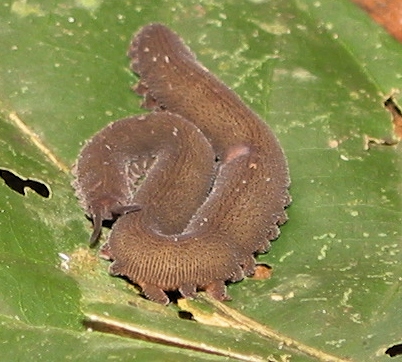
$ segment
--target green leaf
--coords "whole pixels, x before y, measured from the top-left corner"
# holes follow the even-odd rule
[[[219,361],[223,360],[276,361],[387,361],[386,348],[401,342],[400,312],[402,271],[399,263],[401,236],[401,168],[399,147],[376,147],[364,151],[364,134],[379,138],[391,135],[390,117],[380,104],[399,83],[402,75],[401,46],[348,1],[324,2],[301,0],[290,1],[158,1],[133,0],[108,2],[83,0],[28,1],[18,0],[4,2],[0,8],[0,168],[9,171],[21,178],[39,181],[51,190],[51,198],[44,198],[29,189],[24,197],[0,181],[0,324],[0,353],[5,360],[88,360]],[[288,158],[292,181],[289,220],[269,253],[258,258],[273,267],[273,277],[267,281],[250,279],[228,286],[233,301],[219,304],[200,294],[200,299],[163,307],[141,298],[138,291],[123,280],[108,276],[107,266],[87,244],[91,228],[73,193],[70,169],[84,141],[111,121],[140,112],[140,99],[129,89],[138,79],[130,72],[125,54],[133,32],[152,21],[163,22],[182,35],[204,65],[234,89],[276,132]]]

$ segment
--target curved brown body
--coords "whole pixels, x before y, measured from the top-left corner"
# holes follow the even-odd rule
[[[197,289],[204,289],[218,299],[226,299],[225,282],[241,280],[244,276],[253,274],[255,266],[254,253],[267,251],[270,241],[279,235],[278,226],[287,220],[284,208],[291,202],[288,192],[289,178],[286,160],[277,139],[262,120],[254,113],[227,87],[196,61],[194,56],[177,35],[163,25],[153,23],[143,28],[134,38],[129,51],[133,71],[141,77],[136,91],[145,97],[144,106],[155,110],[142,121],[150,124],[160,117],[163,129],[170,122],[175,141],[184,136],[179,146],[169,147],[171,140],[165,139],[162,131],[152,139],[149,130],[143,131],[137,119],[119,121],[98,133],[83,151],[77,165],[77,191],[82,200],[87,193],[82,185],[85,178],[81,162],[91,156],[83,156],[87,148],[92,157],[90,148],[109,143],[108,137],[118,140],[116,129],[126,135],[112,147],[110,165],[124,164],[121,159],[138,160],[120,167],[120,171],[112,171],[107,177],[99,170],[93,170],[104,190],[111,189],[117,196],[119,205],[130,209],[130,205],[140,205],[141,211],[126,214],[118,218],[103,249],[104,255],[114,261],[110,268],[111,274],[125,276],[142,287],[147,298],[166,304],[169,300],[163,291],[178,289],[184,296],[193,296]],[[95,192],[83,202],[90,216],[90,204],[100,204]],[[118,184],[106,184],[119,172],[122,176],[121,183],[128,185],[117,191]],[[138,143],[145,144],[144,153],[139,155],[134,150]],[[148,177],[138,188],[133,186],[144,173]],[[183,132],[175,122],[184,122],[189,129]],[[200,137],[188,137],[194,130]],[[173,152],[180,148],[185,157]],[[145,160],[141,169],[139,160]]]

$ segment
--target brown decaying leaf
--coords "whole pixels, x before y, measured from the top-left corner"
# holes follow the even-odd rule
[[[401,25],[402,19],[402,2],[399,0],[351,0],[355,3],[367,11],[374,20],[381,25],[393,36],[399,41],[402,42],[402,29]]]

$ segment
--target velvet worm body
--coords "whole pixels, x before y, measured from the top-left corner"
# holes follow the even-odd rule
[[[198,62],[193,54],[175,32],[160,24],[151,24],[142,28],[133,38],[128,54],[131,60],[131,69],[141,78],[135,90],[144,97],[143,107],[153,110],[148,115],[116,121],[96,134],[82,150],[75,167],[75,188],[85,210],[94,222],[93,242],[99,236],[101,221],[105,219],[117,219],[101,252],[104,257],[111,260],[110,274],[126,277],[142,288],[143,292],[149,299],[164,304],[170,301],[164,291],[179,290],[184,297],[194,297],[197,290],[205,290],[219,300],[227,300],[225,281],[238,281],[255,272],[255,254],[268,251],[269,241],[278,238],[280,225],[288,219],[284,208],[290,203],[288,167],[284,154],[275,136],[265,123],[241,101],[239,97]]]

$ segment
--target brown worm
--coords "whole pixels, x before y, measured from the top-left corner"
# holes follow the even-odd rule
[[[145,97],[143,105],[154,111],[148,115],[117,121],[96,134],[82,150],[75,167],[76,180],[74,184],[83,207],[94,222],[93,243],[99,235],[102,220],[117,218],[107,242],[102,248],[102,256],[112,260],[109,273],[126,277],[141,287],[145,295],[150,299],[163,304],[170,302],[164,291],[179,290],[184,297],[193,297],[197,290],[205,290],[219,300],[227,300],[225,281],[238,281],[255,272],[255,254],[267,251],[270,241],[278,237],[279,228],[287,219],[284,209],[290,203],[288,167],[284,154],[275,136],[263,121],[242,102],[238,96],[202,66],[177,34],[161,24],[151,24],[142,28],[134,38],[129,49],[132,70],[141,77],[136,91]]]

